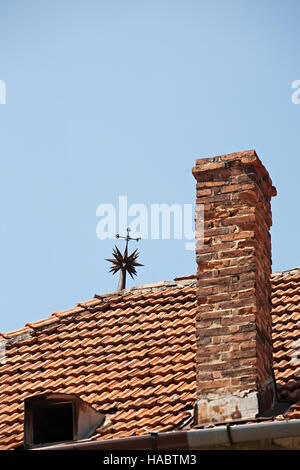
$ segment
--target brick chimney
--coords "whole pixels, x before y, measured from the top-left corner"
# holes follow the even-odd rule
[[[197,418],[198,424],[236,420],[254,417],[267,411],[274,404],[275,394],[272,365],[271,287],[270,283],[271,267],[271,245],[269,229],[272,224],[270,199],[277,194],[268,173],[254,150],[210,158],[198,159],[192,171],[197,181],[197,203],[204,206],[204,238],[202,247],[199,238],[196,243],[198,312],[197,317]]]

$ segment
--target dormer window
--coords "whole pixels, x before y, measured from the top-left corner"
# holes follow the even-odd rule
[[[95,429],[104,423],[105,417],[102,413],[96,411],[89,405],[74,395],[60,394],[46,394],[28,398],[25,401],[24,442],[25,448],[53,443],[65,442],[89,438],[94,433]]]

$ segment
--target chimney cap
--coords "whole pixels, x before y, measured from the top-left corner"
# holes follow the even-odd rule
[[[196,166],[192,170],[194,177],[196,178],[205,172],[215,171],[216,170],[229,169],[233,166],[235,166],[237,162],[241,165],[246,166],[254,166],[262,179],[267,180],[271,189],[271,197],[277,194],[276,188],[272,185],[272,181],[268,172],[263,164],[259,158],[255,150],[249,150],[216,156],[209,158],[198,158],[196,161]]]

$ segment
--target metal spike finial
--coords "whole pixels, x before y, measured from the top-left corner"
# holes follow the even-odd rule
[[[136,261],[139,255],[138,250],[134,250],[129,256],[128,253],[128,242],[131,240],[139,241],[141,239],[140,237],[136,238],[130,237],[129,233],[131,230],[128,226],[127,231],[127,235],[123,236],[116,234],[116,239],[122,238],[126,240],[126,244],[123,256],[116,246],[113,250],[113,259],[105,259],[113,264],[112,265],[109,271],[115,274],[120,270],[120,275],[117,290],[125,289],[126,283],[126,273],[127,271],[132,278],[137,275],[136,268],[138,266],[145,266]]]

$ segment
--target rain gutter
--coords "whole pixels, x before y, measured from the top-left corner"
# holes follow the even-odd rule
[[[249,424],[217,426],[213,428],[206,428],[184,431],[159,432],[159,433],[152,432],[146,435],[135,436],[123,438],[94,441],[88,441],[65,443],[32,448],[28,450],[183,450],[207,448],[211,448],[219,446],[231,446],[235,444],[258,441],[268,439],[275,439],[296,437],[300,437],[300,419],[294,419],[290,420],[254,423]]]

